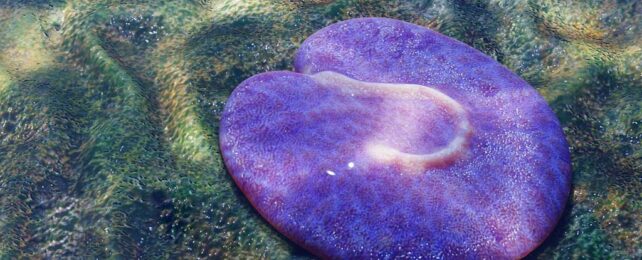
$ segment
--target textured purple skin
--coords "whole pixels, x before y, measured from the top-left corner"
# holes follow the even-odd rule
[[[295,72],[268,72],[251,77],[237,87],[227,102],[220,129],[220,144],[225,162],[232,177],[256,209],[280,232],[309,251],[324,258],[390,258],[394,257],[481,258],[521,258],[539,245],[553,229],[563,210],[569,193],[571,172],[569,150],[558,120],[541,96],[523,80],[489,57],[462,43],[425,28],[397,20],[378,18],[351,19],[331,25],[310,36],[301,46],[295,60]],[[378,120],[382,114],[398,113],[401,118],[404,112],[382,106],[381,97],[374,95],[357,101],[334,88],[323,88],[308,75],[323,71],[335,71],[360,81],[415,84],[433,87],[465,106],[473,130],[464,156],[438,167],[428,167],[420,174],[412,174],[399,165],[376,162],[363,153],[362,146],[385,122]],[[452,137],[452,121],[436,107],[428,104],[420,122],[426,125],[425,138],[412,149],[430,151],[446,144]]]

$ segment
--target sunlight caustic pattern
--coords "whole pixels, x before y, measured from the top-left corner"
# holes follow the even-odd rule
[[[234,87],[247,77],[265,71],[292,68],[291,56],[306,37],[328,24],[350,18],[370,16],[396,18],[429,27],[464,42],[488,54],[524,78],[545,97],[560,119],[572,148],[574,188],[568,209],[554,235],[533,256],[544,259],[595,256],[639,258],[641,220],[642,126],[642,72],[641,2],[597,0],[579,2],[502,0],[474,1],[399,1],[349,0],[327,1],[197,1],[35,0],[31,1],[0,1],[0,232],[0,258],[22,257],[153,258],[158,256],[300,258],[310,258],[267,225],[242,197],[223,167],[216,141],[221,109]]]

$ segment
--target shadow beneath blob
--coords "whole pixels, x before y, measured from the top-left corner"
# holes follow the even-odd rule
[[[639,83],[614,69],[614,65],[604,61],[592,61],[587,67],[575,74],[573,78],[558,80],[562,82],[570,82],[563,86],[569,91],[553,100],[550,104],[560,120],[571,148],[571,156],[573,163],[573,177],[571,193],[564,212],[557,226],[543,244],[525,258],[528,259],[549,259],[553,254],[563,258],[572,256],[578,253],[589,253],[604,257],[602,249],[607,248],[612,251],[611,244],[620,240],[607,229],[610,224],[603,223],[625,223],[632,221],[627,213],[615,214],[618,219],[598,218],[600,204],[609,202],[608,195],[615,191],[619,194],[635,196],[642,186],[639,170],[642,165],[633,153],[623,152],[636,149],[636,142],[625,142],[613,137],[614,133],[631,137],[642,136],[642,130],[631,125],[631,127],[605,124],[605,122],[614,122],[613,118],[630,122],[642,121],[642,115],[634,110],[642,108],[641,100],[642,96],[635,91]],[[574,193],[579,187],[586,198],[581,200],[574,197]],[[629,111],[617,107],[635,107]]]
[[[312,255],[304,249],[293,242],[288,238],[282,234],[271,225],[266,219],[262,217],[260,213],[255,209],[236,184],[232,178],[226,165],[223,163],[223,169],[226,174],[229,181],[233,183],[232,192],[237,195],[239,203],[248,208],[252,214],[256,216],[260,216],[260,222],[269,227],[278,237],[284,241],[287,241],[287,244],[291,247],[289,252],[291,255],[287,256],[291,259],[303,260],[312,259],[316,259],[316,257]],[[222,155],[220,160],[223,161]]]
[[[570,226],[572,218],[572,214],[571,214],[573,206],[572,201],[572,195],[574,190],[574,186],[572,186],[570,192],[569,198],[567,200],[565,208],[563,213],[559,221],[553,231],[549,235],[546,240],[534,250],[523,259],[539,259],[546,258],[550,255],[550,250],[558,249],[562,243],[565,234],[570,230]]]

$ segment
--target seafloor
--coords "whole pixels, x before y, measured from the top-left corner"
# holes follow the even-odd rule
[[[591,258],[642,259],[642,1],[568,1],[443,1],[270,1],[248,0],[154,1],[80,0],[74,1],[0,0],[0,258],[96,258],[155,259],[160,257],[261,258],[273,259],[312,258],[267,225],[239,192],[224,169],[217,143],[218,119],[227,96],[240,81],[254,74],[271,70],[290,70],[294,51],[307,36],[330,23],[354,17],[376,16],[397,18],[429,27],[480,49],[527,80],[544,96],[560,119],[571,147],[573,166],[573,189],[565,214],[551,237],[528,257],[544,259]]]

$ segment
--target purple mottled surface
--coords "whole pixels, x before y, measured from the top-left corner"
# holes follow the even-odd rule
[[[553,229],[564,208],[570,188],[570,161],[568,147],[558,121],[546,102],[531,86],[497,62],[469,46],[420,26],[390,19],[366,18],[345,21],[327,27],[310,36],[302,45],[295,59],[295,72],[268,72],[247,79],[234,90],[226,105],[220,128],[220,140],[223,157],[232,177],[257,210],[280,232],[309,251],[326,258],[366,258],[419,257],[453,258],[470,257],[515,258],[523,257],[539,245]],[[374,159],[363,150],[367,142],[379,140],[410,153],[431,153],[448,144],[454,137],[455,119],[437,103],[390,97],[386,91],[352,95],[338,84],[321,83],[311,75],[323,71],[333,71],[363,82],[400,83],[428,86],[445,94],[463,106],[470,122],[471,132],[460,156],[441,165],[423,167],[419,173],[400,164]]]

